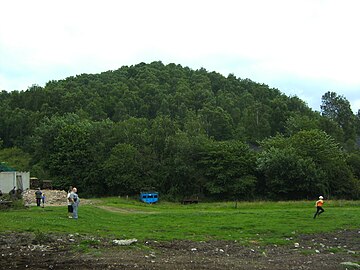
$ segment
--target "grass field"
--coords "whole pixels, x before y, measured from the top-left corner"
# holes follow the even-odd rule
[[[305,201],[287,202],[264,202],[238,203],[236,208],[234,202],[222,203],[202,203],[190,205],[182,205],[173,203],[163,202],[153,205],[144,204],[136,201],[119,198],[94,199],[92,204],[84,204],[79,206],[79,220],[72,220],[67,217],[66,206],[47,206],[43,208],[36,207],[20,210],[0,211],[0,233],[15,232],[76,233],[118,239],[124,239],[135,238],[141,240],[192,240],[196,241],[205,240],[232,240],[244,244],[250,243],[269,244],[280,244],[288,242],[289,238],[296,239],[296,235],[329,232],[344,229],[360,229],[360,201],[326,201],[324,206],[325,212],[318,219],[312,219],[315,210],[314,202]]]

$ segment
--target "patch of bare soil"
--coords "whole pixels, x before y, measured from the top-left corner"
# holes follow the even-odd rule
[[[147,211],[141,211],[133,209],[127,209],[115,207],[107,206],[98,206],[100,205],[96,206],[96,207],[107,211],[121,213],[125,214],[127,213],[131,213],[148,214],[153,214],[157,212]]]
[[[118,246],[112,243],[112,239],[97,239],[76,234],[72,235],[56,235],[13,233],[0,235],[0,269],[165,269],[296,269],[325,269],[329,270],[342,269],[355,269],[341,264],[345,262],[359,263],[360,241],[360,230],[343,230],[335,233],[300,236],[295,242],[289,241],[289,245],[281,246],[272,245],[266,246],[243,246],[234,241],[217,241],[203,242],[181,241],[160,242],[152,241],[138,242],[129,246]]]

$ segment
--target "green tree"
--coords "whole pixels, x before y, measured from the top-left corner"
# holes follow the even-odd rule
[[[344,153],[334,139],[322,131],[316,130],[306,130],[299,132],[288,138],[278,136],[263,141],[261,145],[263,150],[258,159],[258,170],[265,178],[265,180],[274,195],[281,195],[273,192],[281,186],[284,188],[283,195],[287,194],[288,198],[292,198],[297,195],[291,192],[293,183],[300,196],[308,194],[313,196],[321,192],[328,196],[346,197],[351,196],[351,191],[354,187],[353,175],[347,165]],[[271,185],[276,184],[275,188]]]
[[[191,136],[183,131],[178,130],[174,135],[168,137],[166,141],[165,154],[165,158],[163,162],[164,172],[160,180],[163,194],[167,194],[173,199],[202,193],[201,177],[196,167],[196,155],[199,147],[198,142],[205,143],[207,139],[206,137],[200,134],[195,136]]]
[[[128,144],[118,144],[111,150],[111,154],[109,158],[104,162],[103,169],[105,177],[105,183],[109,189],[111,195],[133,195],[139,192],[142,187],[141,170],[141,159],[140,154],[137,149],[133,146]]]
[[[160,162],[163,160],[166,146],[166,142],[169,136],[173,136],[178,128],[176,124],[176,122],[172,121],[170,117],[168,116],[159,115],[151,122],[151,126],[149,135],[150,137],[152,146]]]
[[[358,151],[356,152],[355,152],[348,154],[346,161],[350,168],[350,169],[355,177],[356,178],[359,180],[360,180],[360,152]]]
[[[109,137],[107,132],[111,126],[107,122],[96,124],[88,120],[79,118],[76,114],[68,114],[64,116],[55,116],[49,119],[44,120],[42,124],[37,128],[32,140],[31,148],[33,155],[32,166],[44,175],[48,175],[55,181],[55,185],[60,188],[65,188],[71,185],[77,186],[81,192],[94,192],[94,187],[88,183],[101,182],[102,177],[99,177],[99,168],[105,157],[106,145],[109,150],[109,144],[104,137]],[[97,186],[103,185],[100,183]]]
[[[130,117],[129,119],[116,123],[114,126],[111,139],[114,145],[119,142],[130,144],[135,146],[140,149],[142,147],[146,146],[150,144],[150,125],[151,127],[150,121],[145,118],[138,118]]]
[[[271,135],[271,126],[269,122],[269,108],[265,105],[256,102],[250,105],[246,108],[245,108],[243,112],[244,116],[241,125],[244,129],[245,135],[246,140],[252,143],[256,143],[256,142],[265,138]]]
[[[312,118],[306,115],[296,114],[294,115],[289,117],[286,121],[285,128],[285,133],[283,133],[290,136],[300,131],[305,130],[320,129],[319,119],[314,117]]]
[[[356,133],[359,138],[360,134],[360,111],[359,109],[355,117],[355,121]],[[358,146],[359,148],[359,145]]]
[[[19,148],[17,147],[11,147],[13,148],[8,148],[0,149],[0,163],[4,162],[10,166],[10,167],[14,168],[18,171],[29,171],[30,169],[31,154],[25,152]]]
[[[353,113],[349,102],[344,96],[338,95],[334,92],[326,92],[322,97],[322,102],[321,109],[322,115],[332,120],[337,123],[339,127],[343,130],[344,134],[344,143],[348,142],[349,140],[355,143],[356,136],[355,123],[355,118]]]
[[[199,154],[198,165],[200,170],[204,176],[204,185],[205,191],[208,195],[218,199],[241,199],[243,198],[248,199],[252,197],[256,184],[254,175],[255,163],[255,157],[246,144],[238,141],[226,141],[224,142],[214,142],[211,144],[204,145],[204,147]]]
[[[91,145],[89,138],[90,137],[89,130],[89,123],[81,123],[81,122],[74,125],[67,125],[62,128],[53,143],[53,150],[49,157],[48,164],[49,162],[49,169],[52,175],[57,176],[57,178],[74,185],[83,190],[87,187],[84,186],[84,179],[88,177],[89,164],[92,164]]]
[[[199,114],[204,126],[208,136],[220,141],[232,139],[233,137],[233,124],[231,116],[225,111],[220,107],[205,107],[199,111]]]
[[[270,198],[283,199],[297,199],[304,198],[318,194],[323,194],[325,190],[325,183],[323,183],[322,172],[316,168],[314,161],[308,157],[303,157],[297,153],[295,149],[290,146],[286,147],[271,147],[260,154],[257,161],[257,167],[259,171],[265,178],[265,192]]]
[[[271,100],[269,105],[270,107],[270,116],[271,134],[274,135],[278,133],[284,133],[285,131],[285,125],[287,120],[289,116],[289,112],[287,104],[287,97],[283,96],[279,96]]]

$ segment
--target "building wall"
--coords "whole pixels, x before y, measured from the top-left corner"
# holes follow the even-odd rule
[[[15,186],[17,190],[18,189],[21,188],[19,184],[19,180],[21,179],[22,185],[23,190],[29,189],[30,185],[30,173],[28,172],[0,172],[0,189],[3,193],[7,193],[11,191]]]

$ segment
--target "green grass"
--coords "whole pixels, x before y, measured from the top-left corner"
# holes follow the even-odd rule
[[[79,209],[79,220],[67,219],[67,206],[60,207],[50,206],[43,208],[36,207],[20,210],[0,211],[0,233],[12,232],[55,233],[76,233],[118,239],[136,238],[140,240],[165,240],[182,239],[198,241],[203,240],[229,240],[236,241],[242,244],[252,243],[267,244],[280,244],[288,242],[287,238],[296,239],[297,235],[334,231],[342,229],[358,229],[360,222],[360,201],[326,201],[325,212],[317,220],[312,218],[315,210],[314,203],[306,201],[288,202],[249,202],[238,203],[235,209],[235,202],[221,203],[204,203],[187,205],[165,202],[153,205],[148,205],[132,200],[118,198],[95,199],[93,205],[81,205]]]

